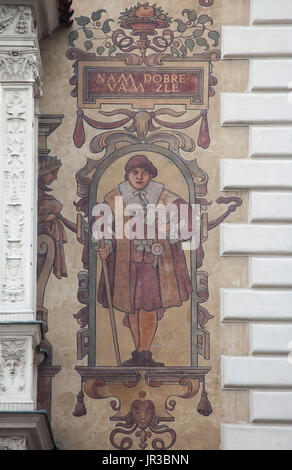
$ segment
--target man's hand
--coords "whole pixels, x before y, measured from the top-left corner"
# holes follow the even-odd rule
[[[108,258],[110,251],[110,247],[109,245],[105,245],[105,247],[101,248],[98,249],[98,252],[101,260],[104,261]]]

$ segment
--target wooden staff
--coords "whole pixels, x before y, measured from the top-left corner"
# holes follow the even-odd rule
[[[110,285],[108,270],[107,264],[106,260],[102,260],[102,264],[104,273],[106,288],[107,297],[108,301],[111,326],[113,338],[115,353],[118,366],[122,365],[121,364],[120,352],[117,333],[114,311],[112,300]],[[100,246],[101,248],[105,248],[105,244],[104,239],[103,237],[100,241]]]

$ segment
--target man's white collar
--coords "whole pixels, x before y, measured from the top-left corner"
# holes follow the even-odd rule
[[[143,196],[147,199],[148,204],[157,205],[162,192],[164,188],[164,184],[156,182],[151,180],[145,188],[141,190],[137,190],[131,186],[131,185],[128,181],[124,181],[118,185],[118,187],[122,197],[124,205],[127,206],[131,204],[137,204],[141,205],[141,200],[139,196],[139,192],[143,190]]]

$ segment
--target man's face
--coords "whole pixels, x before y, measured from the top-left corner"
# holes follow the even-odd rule
[[[132,170],[131,170],[128,175],[128,180],[132,187],[137,190],[141,190],[145,188],[148,184],[151,178],[151,176],[150,172],[142,168],[136,168]]]

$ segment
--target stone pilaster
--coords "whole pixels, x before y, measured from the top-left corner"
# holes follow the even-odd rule
[[[37,103],[40,93],[40,59],[34,19],[34,13],[31,5],[5,5],[0,3],[0,104],[2,109],[0,131],[0,186],[1,196],[0,219],[0,257],[1,261],[0,274],[0,321],[35,321],[35,313],[36,283],[35,281],[36,217],[37,203],[36,199],[37,123]]]
[[[6,1],[0,0],[0,185],[0,375],[0,449],[32,449],[35,444],[27,443],[26,420],[38,418],[37,410],[37,367],[44,357],[39,351],[38,346],[43,338],[41,324],[36,318],[37,196],[38,101],[41,91],[40,71],[41,67],[35,16],[42,17],[42,11],[38,8],[42,2],[24,0]],[[7,425],[6,420],[8,412],[12,424]],[[37,439],[35,445],[40,446],[41,439]],[[48,426],[48,420],[44,419],[44,426]]]

